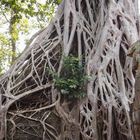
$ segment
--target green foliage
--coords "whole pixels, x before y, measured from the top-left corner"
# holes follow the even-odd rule
[[[8,49],[8,53],[5,53],[1,55],[0,60],[0,67],[1,71],[5,71],[13,62],[12,62],[17,56],[19,52],[18,51],[17,44],[18,44],[20,39],[21,39],[20,35],[24,34],[26,36],[31,32],[35,29],[38,30],[45,27],[48,21],[50,21],[54,13],[56,5],[59,4],[60,0],[57,3],[57,0],[47,0],[43,1],[37,0],[0,0],[0,19],[1,17],[0,25],[0,27],[3,31],[2,27],[3,25],[5,32],[4,31],[0,32],[5,35],[5,39],[0,37],[1,48],[0,49],[1,53],[4,49],[4,48]],[[26,37],[24,40],[24,38],[22,39],[23,41],[22,42],[26,41]],[[5,64],[5,68],[4,69],[3,64]],[[4,62],[6,59],[6,63]],[[6,31],[5,29],[6,27]],[[8,62],[7,60],[8,58]]]
[[[11,55],[11,50],[9,48],[10,45],[9,40],[8,40],[6,35],[0,33],[0,75],[4,72],[7,67],[9,63],[9,61],[8,56]]]
[[[80,98],[85,96],[85,92],[84,87],[86,86],[84,86],[86,82],[88,79],[88,78],[84,73],[84,68],[83,66],[79,64],[79,59],[77,57],[71,56],[69,56],[64,58],[64,63],[62,72],[60,76],[58,78],[57,74],[53,74],[53,78],[55,83],[56,88],[59,90],[60,90],[61,94],[69,98],[69,99],[74,98]]]
[[[48,3],[51,3],[52,2],[56,4],[59,4],[63,1],[61,0],[47,0]]]
[[[6,69],[9,65],[7,64],[9,64],[9,60],[7,56],[12,52],[7,49],[9,48],[4,48],[0,47],[0,75],[3,74]],[[4,60],[4,61],[3,62],[3,60]]]
[[[8,40],[6,36],[1,33],[0,34],[0,46],[6,45],[10,45]]]
[[[60,4],[62,1],[63,0],[57,0],[57,4]]]

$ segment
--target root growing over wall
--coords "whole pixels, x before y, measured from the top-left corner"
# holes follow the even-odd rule
[[[127,52],[131,45],[138,40],[139,28],[137,10],[136,11],[137,1],[135,0],[64,0],[59,7],[54,18],[48,27],[42,31],[34,41],[23,53],[7,73],[1,77],[0,82],[0,140],[6,139],[9,140],[23,140],[27,139],[46,140],[134,140],[132,129],[131,106],[133,102],[134,94],[134,85],[135,81],[132,70],[132,58],[127,56]],[[86,84],[86,96],[83,98],[75,100],[69,100],[62,97],[60,91],[55,86],[52,75],[49,72],[47,68],[60,75],[63,69],[63,59],[71,54],[79,58],[79,63],[84,63],[85,72],[90,78]]]

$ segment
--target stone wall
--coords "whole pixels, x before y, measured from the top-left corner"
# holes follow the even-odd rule
[[[136,140],[140,140],[140,75],[139,73],[136,77],[136,82],[135,87],[136,93],[134,102],[133,107],[133,118],[134,126],[133,124],[134,128],[135,138]]]

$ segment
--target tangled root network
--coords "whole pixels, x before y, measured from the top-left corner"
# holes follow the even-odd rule
[[[0,140],[56,140],[134,140],[131,113],[131,104],[133,103],[134,93],[134,87],[135,81],[132,70],[132,58],[127,56],[127,52],[131,45],[139,39],[139,27],[137,5],[137,0],[63,0],[59,6],[55,16],[47,28],[46,28],[37,36],[29,47],[28,46],[9,71],[0,78]],[[79,63],[84,64],[85,73],[90,77],[85,85],[85,89],[86,93],[85,97],[77,99],[69,99],[61,97],[61,91],[56,88],[55,85],[52,74],[48,71],[48,68],[59,76],[62,72],[64,63],[64,58],[71,55],[79,58]]]

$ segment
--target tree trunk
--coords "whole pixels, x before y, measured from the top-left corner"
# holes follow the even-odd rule
[[[11,65],[12,65],[15,60],[16,56],[16,40],[14,36],[14,34],[17,34],[15,33],[14,33],[14,29],[15,27],[14,26],[16,22],[15,19],[14,15],[15,13],[13,10],[11,13],[11,17],[10,21],[9,30],[11,41],[11,54],[12,52],[11,59],[11,63],[10,61]]]
[[[131,45],[139,39],[139,27],[137,5],[137,0],[64,0],[59,7],[54,18],[48,27],[39,35],[31,46],[27,48],[17,61],[12,67],[0,80],[1,105],[6,108],[6,117],[5,126],[9,126],[4,130],[8,133],[4,132],[6,139],[23,140],[27,139],[46,140],[135,140],[132,122],[132,110],[131,108],[135,94],[134,87],[135,81],[132,69],[132,58],[127,56],[127,52]],[[53,77],[49,70],[61,76],[64,64],[64,58],[71,55],[79,58],[79,63],[84,64],[85,72],[90,78],[85,85],[86,97],[77,99],[72,99],[70,100],[62,96],[61,90],[57,89],[54,82]],[[2,135],[4,131],[0,131],[0,135]]]

